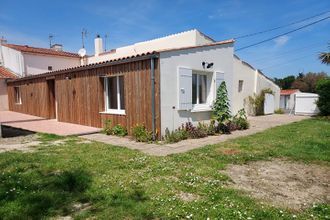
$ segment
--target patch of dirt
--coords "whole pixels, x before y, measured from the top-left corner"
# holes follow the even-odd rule
[[[195,194],[185,192],[181,192],[176,195],[180,200],[181,200],[185,202],[191,202],[199,199],[199,196]]]
[[[291,162],[283,160],[274,160],[272,161],[262,161],[254,162],[244,165],[232,165],[227,168],[225,172],[234,182],[229,185],[235,188],[246,191],[254,197],[258,199],[264,200],[269,202],[276,206],[297,210],[300,210],[309,207],[314,203],[330,203],[330,167],[316,165]]]
[[[25,152],[30,152],[35,150],[35,149],[30,147],[35,146],[36,146],[40,144],[41,142],[37,140],[38,136],[35,134],[31,134],[33,135],[20,136],[16,137],[4,138],[0,138],[0,153],[4,152],[9,151],[17,150]]]
[[[219,149],[220,153],[224,154],[225,155],[233,155],[238,154],[242,151],[235,149],[228,148],[226,149]]]

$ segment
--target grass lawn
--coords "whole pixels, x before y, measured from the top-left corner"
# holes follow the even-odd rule
[[[273,157],[283,157],[308,163],[315,163],[330,167],[330,121],[315,119],[310,119],[271,129],[264,132],[195,150],[188,153],[164,157],[158,157],[148,156],[139,152],[100,143],[82,143],[79,138],[72,137],[63,139],[63,145],[52,146],[53,141],[62,137],[41,134],[40,138],[43,142],[34,153],[9,152],[0,154],[0,219],[36,219],[53,216],[72,216],[78,219],[92,217],[99,219],[175,219],[179,218],[206,219],[279,219],[311,219],[311,214],[317,219],[330,218],[330,204],[318,204],[302,212],[276,208],[256,200],[241,192],[227,187],[226,184],[228,177],[221,173],[227,164],[240,163],[255,160],[266,160]],[[73,204],[88,203],[90,207],[82,211],[73,211]],[[233,154],[224,154],[225,150],[233,150],[239,153]]]

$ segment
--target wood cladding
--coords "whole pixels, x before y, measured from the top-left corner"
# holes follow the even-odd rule
[[[55,99],[57,104],[57,117],[58,121],[78,124],[96,127],[103,127],[104,119],[111,119],[113,125],[120,124],[126,127],[131,135],[131,129],[137,124],[144,124],[150,131],[152,127],[151,92],[151,59],[142,60],[84,70],[78,70],[55,75],[55,79],[46,80],[46,76],[38,78],[29,79],[21,81],[16,81],[8,82],[8,87],[9,109],[15,111],[47,118],[55,118]],[[117,75],[124,75],[125,115],[101,113],[105,111],[104,83],[104,76],[113,76]],[[156,129],[160,132],[160,81],[159,60],[155,59],[155,95],[156,117]],[[20,86],[22,95],[22,105],[15,104],[14,91],[14,86]]]

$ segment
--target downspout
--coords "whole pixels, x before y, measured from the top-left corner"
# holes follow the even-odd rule
[[[152,136],[154,142],[156,139],[156,120],[155,103],[155,58],[157,58],[157,55],[155,55],[151,57],[151,91],[152,95],[151,93],[152,113]]]

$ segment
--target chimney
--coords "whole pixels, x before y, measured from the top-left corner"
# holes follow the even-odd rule
[[[51,47],[52,50],[59,51],[63,51],[63,45],[61,44],[53,44]]]
[[[94,41],[95,45],[95,56],[100,56],[98,55],[104,52],[103,48],[103,44],[102,39],[100,36],[101,35],[97,35]]]

